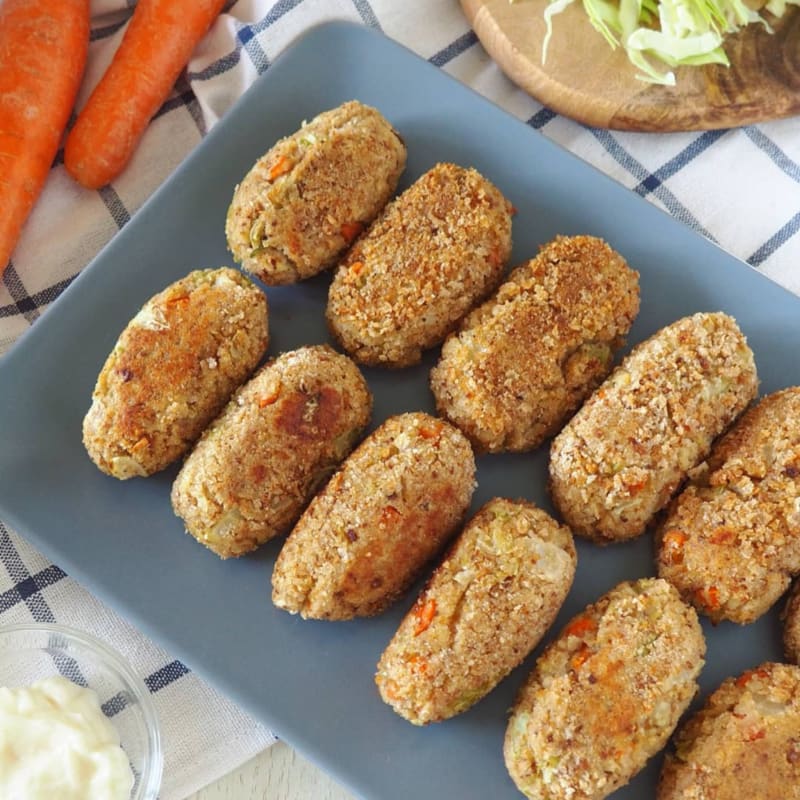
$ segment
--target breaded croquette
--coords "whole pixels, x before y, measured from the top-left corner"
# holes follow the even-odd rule
[[[308,507],[284,545],[276,561],[272,578],[273,602],[279,607],[307,618],[346,619],[380,613],[406,590],[424,566],[438,553],[457,528],[467,510],[475,485],[475,462],[469,443],[455,427],[419,411],[391,417],[362,442]]]
[[[89,455],[101,470],[120,479],[149,475],[163,469],[188,451],[207,425],[227,403],[232,393],[255,369],[269,345],[267,299],[257,286],[233,268],[196,270],[151,298],[125,328],[100,372],[83,425],[83,441]]]
[[[667,504],[690,470],[707,456],[714,440],[744,411],[757,392],[757,377],[753,354],[734,319],[724,313],[700,313],[675,321],[635,347],[552,441],[550,464],[550,487],[552,500],[573,532],[602,543],[633,538],[641,534],[654,515]]]

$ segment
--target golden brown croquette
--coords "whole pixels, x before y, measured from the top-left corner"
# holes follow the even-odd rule
[[[475,485],[475,461],[468,441],[450,424],[420,412],[391,416],[356,449],[306,510],[284,545],[276,561],[272,578],[273,602],[279,607],[307,618],[341,619],[378,614],[406,590],[422,569],[441,549],[465,516]]]
[[[254,370],[268,347],[268,314],[265,294],[235,269],[196,270],[151,298],[125,328],[100,372],[83,425],[83,441],[89,455],[102,471],[121,479],[152,474],[163,469],[185,453],[229,399],[232,393]]]
[[[561,237],[544,246],[537,257],[515,269],[494,295],[465,318],[458,332],[450,335],[443,346],[441,358],[431,374],[431,385],[439,413],[461,428],[480,452],[521,451],[535,448],[556,431],[611,370],[614,350],[622,345],[639,309],[638,273],[629,268],[623,258],[600,239],[588,236]]]
[[[411,723],[422,724],[444,720],[466,710],[485,695],[529,654],[552,624],[572,584],[577,558],[570,530],[529,502],[495,498],[486,503],[466,526],[399,627],[378,663],[376,681],[382,698]]]
[[[351,449],[370,420],[372,398],[363,376],[351,360],[325,345],[305,347],[285,353],[269,363],[238,391],[221,415],[208,428],[184,464],[172,487],[172,502],[175,513],[182,518],[188,532],[223,558],[242,555],[287,530],[296,520],[311,497]]]
[[[757,392],[757,377],[753,355],[734,319],[724,313],[699,313],[670,324],[634,348],[552,441],[550,464],[550,491],[555,504],[572,531],[602,543],[638,537],[656,512],[665,506],[686,476],[709,452],[713,441],[746,408]]]
[[[746,413],[713,448],[707,460],[693,471],[690,482],[673,503],[656,536],[658,574],[672,583],[687,601],[716,622],[725,619],[741,624],[750,623],[768,611],[788,587],[792,577],[800,572],[800,388],[794,387],[768,395]]]
[[[327,316],[329,327],[344,349],[362,364],[402,368],[420,361],[422,351],[441,342],[473,305],[485,297],[499,282],[511,250],[511,207],[497,188],[473,169],[467,169],[451,164],[437,164],[387,207],[365,234],[355,243],[336,272],[329,293]]]
[[[399,135],[377,110],[355,100],[320,114],[293,134],[279,141],[256,163],[236,188],[226,218],[226,234],[229,248],[242,267],[269,285],[287,284],[310,277],[330,266],[373,219],[393,195],[406,163],[406,149]]]
[[[519,694],[507,728],[504,751],[508,771],[521,792],[533,800],[601,800],[628,782],[666,743],[697,690],[696,679],[704,663],[705,643],[695,610],[683,602],[676,590],[663,580],[650,578],[622,583],[569,622],[557,638],[544,652]]]
[[[683,724],[676,735],[674,751],[668,753],[665,759],[656,796],[659,800],[800,800],[800,667],[767,662],[734,678],[728,678],[706,701],[702,708]]]

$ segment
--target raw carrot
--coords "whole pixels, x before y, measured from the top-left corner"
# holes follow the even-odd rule
[[[89,40],[89,0],[3,0],[0,4],[0,276],[5,269],[23,226],[44,185],[70,115],[84,70]]]
[[[83,186],[95,189],[105,185],[117,177],[127,164],[148,124],[165,100],[195,48],[224,6],[225,0],[139,0],[119,47],[106,72],[87,101],[67,139],[65,147],[65,165],[68,172]]]

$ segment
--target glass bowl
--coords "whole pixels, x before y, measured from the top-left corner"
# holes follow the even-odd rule
[[[26,686],[44,678],[60,675],[97,692],[105,714],[119,732],[121,745],[129,759],[135,778],[130,800],[156,800],[161,782],[162,757],[157,716],[147,687],[120,655],[98,639],[82,631],[55,624],[37,623],[0,627],[0,686],[15,687]]]

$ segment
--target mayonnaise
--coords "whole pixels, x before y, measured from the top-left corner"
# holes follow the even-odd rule
[[[40,681],[28,687],[14,688],[0,687],[0,799],[13,800],[129,800],[134,778],[128,759],[121,747],[118,733],[101,709],[97,694],[58,675]]]

